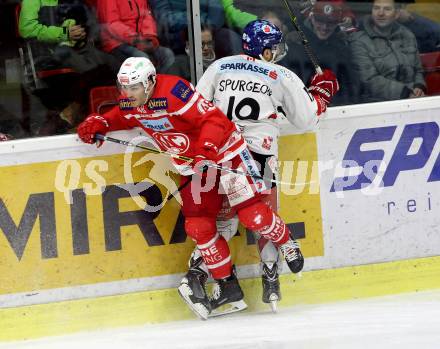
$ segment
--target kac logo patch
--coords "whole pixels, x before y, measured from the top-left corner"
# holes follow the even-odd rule
[[[184,102],[187,102],[194,92],[190,87],[186,85],[183,81],[179,80],[176,85],[175,85],[171,91],[172,94]]]
[[[155,132],[152,136],[159,145],[161,149],[164,149],[169,152],[175,154],[181,154],[186,152],[189,148],[190,142],[189,138],[186,134],[178,133],[167,133]]]

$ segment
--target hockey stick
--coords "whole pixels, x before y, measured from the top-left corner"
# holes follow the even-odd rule
[[[152,152],[157,154],[161,154],[169,156],[173,158],[191,162],[193,161],[193,159],[188,157],[178,155],[171,153],[166,152],[153,148],[140,145],[132,143],[131,142],[107,136],[98,133],[93,137],[97,140],[108,141],[116,143],[127,146],[130,146],[138,148]]]
[[[314,66],[316,72],[320,75],[324,74],[323,73],[318,60],[316,56],[313,52],[311,48],[308,40],[304,33],[297,22],[297,18],[294,13],[288,2],[288,0],[283,0],[284,3],[291,21],[294,27],[299,34],[306,53]]]
[[[171,200],[174,197],[183,189],[191,182],[191,177],[188,177],[188,179],[176,189],[173,193],[169,194],[166,200],[167,201]]]
[[[156,149],[136,144],[123,140],[107,136],[97,133],[94,138],[98,140],[114,142],[122,145],[135,147],[152,152],[158,154],[168,155],[168,156],[186,161],[193,161],[193,159],[186,157],[166,152],[161,151]],[[173,193],[169,194],[166,200],[167,201],[171,200],[174,197],[184,188],[191,182],[190,178],[176,189]]]
[[[190,162],[194,162],[194,159],[184,156],[177,155],[156,149],[132,143],[128,141],[123,140],[107,136],[98,133],[94,135],[96,140],[108,141],[116,143],[127,146],[130,146],[153,152],[157,154],[162,154],[174,158]],[[289,186],[294,185],[300,185],[309,184],[313,181],[299,183],[295,183],[285,182],[269,178],[264,177],[259,175],[243,172],[239,170],[221,166],[214,163],[209,163],[204,166],[214,168],[221,171],[232,173],[249,177],[260,180],[271,182],[271,183]],[[180,186],[176,191],[169,196],[167,200],[176,193],[186,186],[190,181],[188,181]]]

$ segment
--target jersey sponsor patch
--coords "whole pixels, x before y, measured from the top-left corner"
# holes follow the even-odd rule
[[[163,118],[157,119],[142,119],[138,120],[142,123],[143,126],[151,129],[155,131],[159,131],[159,132],[168,130],[173,129],[173,126],[167,117]]]
[[[277,75],[274,75],[274,71],[270,71],[270,70],[262,66],[260,66],[256,64],[248,62],[238,62],[234,63],[225,63],[220,65],[220,71],[227,70],[239,70],[252,72],[264,75],[269,77],[275,80],[277,77]]]
[[[277,79],[278,75],[276,71],[277,70],[272,70],[274,71],[270,71],[268,75],[269,77],[275,80]]]
[[[122,110],[132,110],[134,108],[133,103],[134,101],[132,99],[126,98],[123,98],[119,99],[119,108]]]
[[[161,97],[157,98],[152,98],[148,101],[147,105],[148,109],[153,110],[166,110],[168,107],[168,99],[165,97]]]
[[[181,80],[179,80],[176,85],[172,88],[171,93],[179,99],[184,102],[187,102],[194,93],[194,91],[187,85]]]

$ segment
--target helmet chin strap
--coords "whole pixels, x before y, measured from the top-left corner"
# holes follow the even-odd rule
[[[145,92],[146,98],[144,104],[148,104],[147,103],[151,97],[153,93],[155,84],[155,81],[150,84],[149,85],[149,86],[144,89],[144,94]]]

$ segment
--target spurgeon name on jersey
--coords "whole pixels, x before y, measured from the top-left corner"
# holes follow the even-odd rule
[[[197,91],[202,94],[205,99],[211,101],[225,113],[229,119],[238,125],[244,136],[250,149],[261,154],[274,155],[278,154],[277,139],[279,135],[279,121],[285,116],[297,129],[306,130],[312,128],[316,124],[317,116],[317,105],[314,99],[302,82],[294,73],[284,67],[245,55],[236,55],[217,60],[208,68],[197,85]]]
[[[259,93],[266,94],[271,97],[272,91],[268,85],[257,82],[238,79],[237,80],[231,79],[223,79],[219,81],[219,91],[221,92],[225,91],[229,89],[232,91],[250,91]]]

